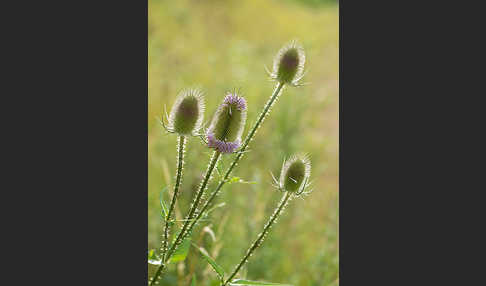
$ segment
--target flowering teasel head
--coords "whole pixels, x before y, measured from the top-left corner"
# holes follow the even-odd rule
[[[304,155],[294,155],[289,159],[285,161],[282,167],[279,183],[279,188],[284,191],[295,193],[295,195],[299,195],[303,193],[306,187],[309,185],[308,182],[310,176],[311,168],[311,164],[308,156]]]
[[[280,49],[275,58],[273,64],[273,70],[271,74],[270,73],[271,78],[281,83],[290,85],[297,86],[304,75],[305,54],[303,48],[296,41],[292,41]]]
[[[212,148],[222,153],[232,153],[241,145],[241,138],[246,120],[247,111],[246,100],[233,92],[226,95],[222,103],[218,108],[207,131],[207,135],[208,147]]]
[[[169,116],[167,129],[171,132],[177,133],[181,136],[196,135],[201,126],[203,120],[205,107],[203,95],[199,89],[184,89],[178,96],[172,108]]]

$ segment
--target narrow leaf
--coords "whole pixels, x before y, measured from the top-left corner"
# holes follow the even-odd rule
[[[166,204],[163,198],[163,194],[167,187],[165,187],[161,190],[160,194],[160,198],[159,199],[161,207],[163,219],[166,220],[168,212],[168,209]]]
[[[228,182],[229,184],[239,182],[240,180],[240,178],[238,177],[232,177]]]
[[[148,262],[148,264],[155,265],[161,265],[162,262],[161,259],[149,259]]]
[[[206,250],[202,247],[198,247],[197,245],[193,244],[194,247],[196,247],[205,259],[211,266],[221,279],[223,279],[225,273],[223,269],[220,265],[218,265],[214,259],[210,257]]]
[[[288,286],[293,286],[289,284],[284,284],[267,282],[257,281],[253,281],[241,279],[236,279],[231,282],[230,281],[230,285],[249,285],[253,286],[266,285],[271,285]]]
[[[154,249],[152,249],[148,251],[148,259],[152,259],[154,257],[155,253]]]
[[[155,253],[155,251],[156,250],[152,249],[148,251],[148,263],[154,265],[161,265],[161,259],[159,259]]]
[[[226,205],[225,201],[224,203],[223,201],[222,203],[220,203],[216,205],[210,209],[206,211],[206,215],[207,215],[216,209],[222,207]]]
[[[252,184],[256,184],[256,182],[252,181],[246,181],[242,179],[239,177],[232,177],[232,178],[228,180],[229,185],[230,184],[233,183],[237,183]]]
[[[188,254],[191,242],[191,240],[190,238],[186,238],[177,248],[174,252],[170,259],[170,263],[173,263],[183,261],[185,260]]]
[[[196,286],[196,274],[194,274],[194,276],[192,278],[191,286]]]

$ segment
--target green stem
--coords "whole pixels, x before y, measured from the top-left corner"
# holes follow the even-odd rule
[[[214,151],[204,178],[197,193],[196,197],[192,206],[186,218],[183,226],[176,239],[167,252],[164,259],[159,267],[150,284],[153,285],[158,279],[164,268],[166,263],[170,258],[178,245],[180,245],[185,235],[183,235],[186,231],[190,223],[193,218],[208,182],[219,158],[221,153],[217,151]]]
[[[219,193],[224,184],[227,182],[230,175],[234,168],[242,157],[246,149],[253,138],[264,119],[269,112],[271,107],[279,96],[280,92],[284,86],[284,83],[279,82],[276,87],[271,97],[266,104],[264,108],[256,122],[248,134],[239,152],[226,172],[223,178],[219,183],[215,191],[213,191],[201,210],[198,214],[196,218],[192,221],[187,233],[191,232],[193,228],[201,218],[203,214],[208,208]]]
[[[226,286],[234,277],[245,263],[247,262],[249,258],[252,254],[261,244],[265,237],[268,233],[272,225],[280,214],[287,204],[292,194],[292,193],[287,191],[283,197],[278,207],[274,212],[267,223],[264,227],[263,231],[260,233],[258,237],[247,251],[246,255],[243,258],[226,281],[221,285]]]
[[[185,140],[186,140],[185,136],[178,136],[178,162],[176,180],[174,187],[173,197],[172,198],[168,213],[165,219],[164,235],[162,251],[162,260],[165,260],[165,255],[167,251],[168,238],[171,225],[171,217],[175,207],[175,203],[177,199],[178,194],[182,176],[183,164],[184,160],[183,160],[185,144]]]

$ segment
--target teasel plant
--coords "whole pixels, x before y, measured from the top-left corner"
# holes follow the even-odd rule
[[[168,210],[163,209],[165,223],[161,250],[162,254],[162,260],[165,260],[170,229],[173,223],[172,216],[174,212],[176,202],[179,192],[182,179],[182,175],[184,164],[185,147],[188,136],[199,136],[200,131],[204,116],[205,106],[204,97],[200,89],[196,88],[191,88],[180,91],[172,108],[169,116],[165,115],[168,123],[166,125],[162,119],[161,122],[166,132],[178,134],[177,153],[177,164],[176,177],[171,201]]]
[[[308,155],[294,155],[283,163],[279,180],[277,181],[273,175],[274,187],[279,191],[284,192],[280,202],[256,239],[251,245],[241,260],[236,266],[233,271],[221,285],[226,286],[238,281],[233,279],[259,246],[260,246],[268,234],[271,228],[276,222],[279,216],[281,215],[288,204],[294,197],[297,197],[310,194],[313,190],[307,191],[307,189],[310,185],[309,181],[311,170],[311,164]]]
[[[213,192],[209,196],[202,208],[195,218],[191,221],[187,231],[181,235],[184,237],[191,233],[193,229],[207,211],[215,199],[219,194],[223,186],[231,179],[230,175],[240,160],[247,151],[249,144],[253,139],[257,131],[270,111],[272,107],[281,94],[285,85],[297,87],[303,85],[301,81],[304,75],[305,53],[301,45],[295,41],[291,41],[280,49],[274,59],[272,72],[268,72],[271,80],[276,81],[276,85],[273,92],[256,121],[248,133],[240,149],[236,152],[236,156]]]
[[[269,99],[242,143],[240,139],[244,128],[236,132],[220,132],[231,125],[229,120],[223,125],[224,119],[220,117],[225,114],[231,117],[234,110],[239,111],[238,106],[245,106],[244,118],[246,121],[246,102],[234,92],[227,95],[223,103],[218,109],[209,128],[204,133],[204,138],[201,133],[200,136],[208,147],[214,149],[214,151],[202,182],[197,192],[188,214],[181,229],[168,250],[165,251],[159,267],[151,280],[150,285],[156,284],[171,257],[181,244],[192,232],[197,223],[211,211],[210,207],[225,184],[233,179],[230,178],[232,172],[248,149],[249,144],[253,139],[264,120],[283,91],[285,86],[297,87],[303,85],[301,81],[304,76],[305,53],[303,49],[295,40],[282,47],[274,58],[272,73],[267,70],[270,80],[277,82]],[[235,158],[219,181],[217,186],[209,196],[202,208],[198,212],[198,208],[208,183],[221,155],[235,153]],[[231,280],[243,265],[248,258],[263,240],[259,238],[249,252],[247,258],[242,260],[228,280],[224,281],[224,274],[219,267],[215,267],[216,263],[201,250],[201,253],[219,275],[222,285],[235,282]],[[265,235],[292,196],[288,193],[288,197],[283,198],[281,203],[265,227],[263,232]],[[303,187],[302,191],[296,192],[293,196],[305,194]],[[228,136],[232,136],[238,134],[235,138],[229,140]],[[243,279],[236,283],[242,285]]]
[[[215,168],[221,155],[234,153],[241,143],[241,138],[244,128],[246,122],[247,108],[246,100],[235,92],[231,93],[227,93],[222,103],[218,108],[213,118],[209,127],[205,132],[206,140],[204,140],[208,147],[214,150],[209,163],[204,177],[195,196],[194,200],[190,208],[189,212],[184,221],[182,228],[169,249],[163,252],[161,263],[150,283],[151,286],[159,279],[166,264],[170,259],[176,249],[183,241],[186,236],[184,235],[191,222],[195,217],[198,206],[206,189],[208,183],[211,179],[213,171]],[[166,246],[166,240],[164,240],[164,246]]]

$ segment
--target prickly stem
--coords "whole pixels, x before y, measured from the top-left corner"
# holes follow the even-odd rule
[[[211,177],[213,171],[220,157],[221,153],[216,150],[213,154],[209,164],[204,178],[197,193],[193,203],[182,228],[174,242],[166,253],[166,254],[150,285],[153,285],[160,275],[165,265],[172,255],[176,249],[182,242],[186,235],[184,235],[191,222],[194,217],[195,213],[206,188],[207,184]]]
[[[222,285],[223,286],[227,285],[231,281],[241,268],[248,260],[252,254],[261,244],[268,233],[271,227],[283,210],[288,203],[292,195],[290,192],[285,192],[285,193],[278,207],[277,207],[267,223],[264,227],[262,232],[260,233],[258,237],[250,247],[245,255],[240,262],[235,268],[231,275],[228,278]]]
[[[169,209],[165,221],[164,233],[162,251],[162,261],[161,265],[152,279],[150,285],[153,285],[158,279],[164,267],[165,255],[167,251],[167,247],[169,234],[171,223],[171,217],[175,207],[175,202],[176,202],[182,177],[182,173],[184,162],[184,158],[186,138],[185,136],[178,136],[178,153],[176,178],[176,182],[175,182],[173,195]]]
[[[222,180],[218,184],[217,188],[212,192],[208,199],[205,203],[203,207],[198,213],[195,219],[191,223],[187,231],[183,235],[184,238],[189,233],[190,233],[201,218],[203,214],[208,208],[212,202],[219,193],[224,184],[226,183],[234,168],[242,157],[249,144],[253,138],[264,119],[269,112],[272,106],[278,98],[285,84],[279,82],[276,86],[272,95],[265,105],[263,110],[260,114],[257,120],[245,139],[244,143],[230,166],[227,170]]]
[[[168,212],[167,216],[165,219],[164,236],[163,240],[162,255],[163,261],[165,258],[165,253],[166,255],[169,234],[171,223],[171,217],[174,210],[177,197],[179,193],[179,189],[182,177],[183,166],[184,162],[185,145],[186,137],[184,136],[178,136],[178,156],[177,163],[178,161],[177,169],[176,182],[175,182],[173,195]]]

